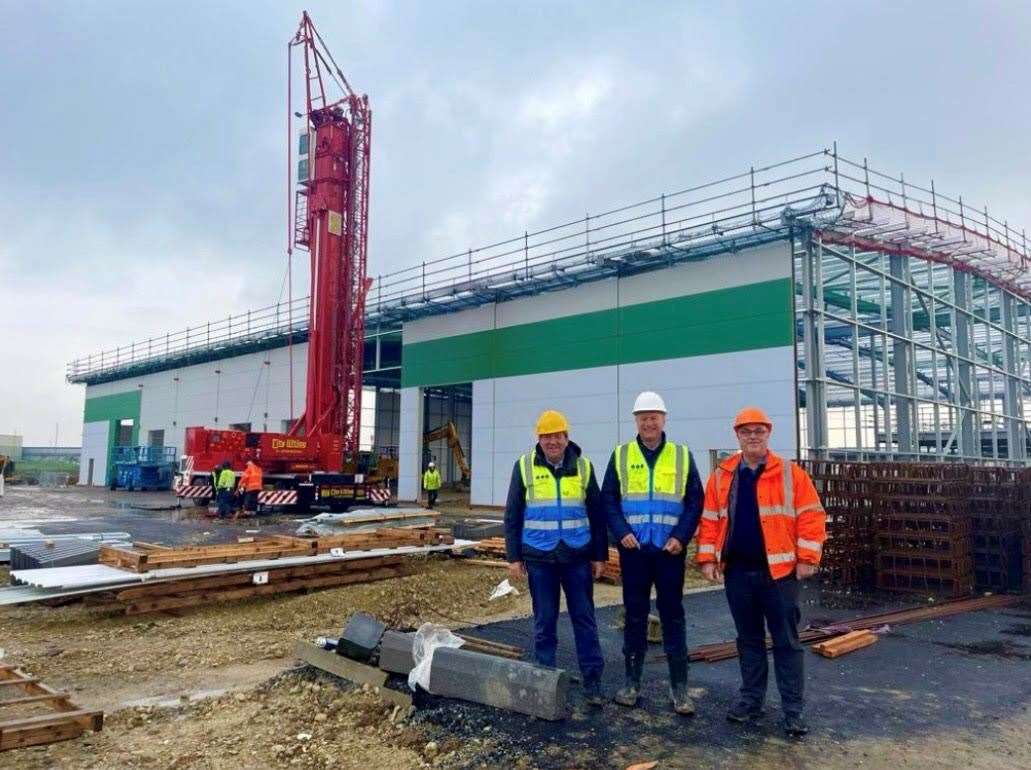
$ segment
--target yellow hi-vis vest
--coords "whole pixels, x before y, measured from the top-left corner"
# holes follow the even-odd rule
[[[423,486],[426,491],[434,491],[440,489],[442,482],[440,473],[435,469],[432,470],[428,469],[423,473]]]
[[[643,544],[650,543],[659,549],[665,545],[683,510],[683,498],[686,493],[689,473],[689,448],[685,445],[678,445],[667,441],[652,467],[649,466],[636,439],[615,448],[615,467],[620,484],[622,513],[638,541]]]
[[[523,543],[540,551],[552,551],[561,540],[573,548],[582,548],[590,543],[590,527],[586,505],[587,488],[590,480],[591,466],[590,461],[583,457],[577,458],[577,474],[573,476],[563,476],[556,478],[548,467],[534,464],[535,448],[520,458],[519,465],[525,492],[526,509],[524,514]]]

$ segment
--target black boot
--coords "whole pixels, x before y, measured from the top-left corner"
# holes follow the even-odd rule
[[[605,701],[602,691],[600,677],[595,676],[585,677],[583,685],[586,702],[590,705],[598,707],[604,705]]]
[[[783,722],[783,727],[785,732],[789,737],[800,738],[804,736],[808,733],[808,727],[801,714],[785,714]]]
[[[643,654],[625,655],[625,685],[618,690],[614,698],[615,702],[621,705],[632,707],[636,705],[639,697],[644,658]]]
[[[695,709],[693,701],[688,693],[687,683],[688,673],[688,660],[686,656],[668,658],[668,663],[670,678],[670,690],[674,711],[678,714],[686,716],[694,715]]]

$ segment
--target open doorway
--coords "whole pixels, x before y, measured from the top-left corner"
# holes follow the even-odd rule
[[[434,461],[440,472],[443,485],[437,507],[457,506],[463,508],[468,508],[471,476],[472,440],[472,383],[463,383],[445,386],[423,388],[423,431],[421,473],[426,469],[430,461]]]

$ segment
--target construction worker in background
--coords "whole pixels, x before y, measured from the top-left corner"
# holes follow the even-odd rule
[[[597,707],[603,704],[601,678],[604,664],[598,636],[593,598],[593,580],[600,577],[608,554],[604,515],[597,481],[592,464],[569,438],[569,424],[562,413],[551,410],[541,413],[536,426],[537,444],[515,462],[509,488],[505,514],[506,553],[511,579],[528,579],[534,616],[536,663],[552,667],[556,666],[557,630],[561,588],[565,595],[587,702]]]
[[[231,464],[227,459],[223,464],[217,478],[216,488],[218,505],[218,515],[219,519],[227,519],[233,510],[233,495],[236,482],[235,474],[231,469]]]
[[[426,470],[423,475],[423,487],[426,491],[428,496],[428,507],[432,509],[435,507],[439,489],[441,488],[442,482],[441,476],[435,465],[435,462],[430,461]]]
[[[802,468],[768,449],[773,423],[761,409],[751,407],[740,410],[733,425],[741,451],[722,461],[708,480],[698,543],[697,559],[707,580],[725,583],[727,600],[735,623],[742,682],[739,700],[726,715],[729,721],[743,723],[761,717],[768,676],[765,625],[772,637],[776,679],[781,698],[785,733],[798,738],[809,731],[803,717],[803,650],[798,637],[799,607],[799,581],[812,576],[819,565],[825,534],[825,513],[811,478]]]
[[[244,471],[240,479],[240,489],[243,495],[243,511],[253,513],[257,511],[259,494],[263,487],[263,474],[261,469],[255,461],[248,460]]]
[[[687,690],[688,666],[684,611],[682,603],[685,566],[685,548],[695,531],[702,508],[703,492],[700,476],[688,446],[668,442],[664,430],[668,408],[656,392],[646,391],[638,395],[632,409],[638,433],[635,439],[614,449],[606,471],[602,494],[610,530],[618,543],[623,586],[625,683],[614,698],[620,705],[635,706],[638,701],[647,642],[647,624],[654,585],[669,673],[671,699],[676,714],[692,715],[695,708]]]

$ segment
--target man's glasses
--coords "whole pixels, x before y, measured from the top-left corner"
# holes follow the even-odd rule
[[[741,428],[737,430],[738,434],[747,437],[763,437],[768,433],[767,429],[762,427],[758,428]]]

